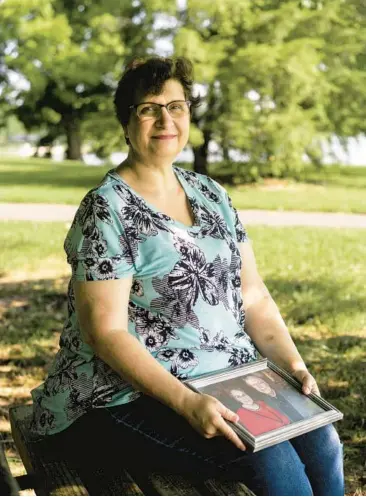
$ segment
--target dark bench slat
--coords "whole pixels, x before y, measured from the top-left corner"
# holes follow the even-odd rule
[[[227,496],[251,496],[255,495],[241,482],[229,481],[223,481],[211,479],[204,482],[204,486],[206,487],[207,491],[204,495]]]
[[[130,482],[126,481],[126,478],[122,478],[122,476],[119,476],[108,482],[104,487],[105,491],[104,492],[105,495],[112,496],[128,495],[131,496],[135,495],[136,496],[140,496],[144,495],[141,489],[131,478]],[[129,475],[126,471],[124,475]],[[121,489],[125,489],[122,491],[127,493],[122,493]]]
[[[198,489],[194,486],[192,482],[182,476],[178,475],[161,474],[153,473],[148,476],[149,483],[151,484],[157,495],[169,496],[172,495],[187,496],[192,495],[201,495]]]
[[[91,495],[127,495],[132,496],[134,495],[139,496],[144,495],[141,489],[132,478],[127,471],[122,468],[117,473],[113,471],[113,475],[109,472],[104,471],[103,468],[94,469],[93,472],[88,471],[87,469],[82,469],[79,475],[81,479],[89,490]]]
[[[78,474],[73,469],[68,467],[63,461],[55,463],[42,463],[42,473],[46,475],[47,477],[45,484],[45,489],[46,495],[61,495],[65,496],[72,495],[82,495],[84,496],[89,495],[83,483],[80,479]]]
[[[4,495],[15,496],[19,495],[20,485],[16,478],[12,476],[3,448],[3,444],[1,438],[1,433],[0,435],[0,495]]]

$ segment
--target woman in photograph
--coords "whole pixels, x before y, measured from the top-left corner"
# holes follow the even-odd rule
[[[106,465],[133,467],[243,480],[256,495],[343,495],[343,463],[339,438],[332,425],[253,454],[245,451],[243,443],[226,421],[238,421],[238,416],[213,397],[192,392],[181,380],[220,371],[256,360],[256,349],[299,379],[305,392],[318,392],[317,386],[295,346],[276,306],[258,272],[251,244],[225,189],[209,177],[177,167],[174,162],[188,142],[191,117],[201,100],[193,91],[192,65],[187,59],[151,57],[145,60],[136,60],[127,67],[117,87],[114,100],[116,113],[128,145],[128,156],[119,166],[109,171],[101,182],[84,197],[65,240],[65,249],[72,272],[68,293],[68,317],[60,341],[60,348],[44,384],[33,390],[34,408],[33,428],[40,441],[73,448],[75,462],[91,475],[99,456]]]
[[[239,416],[239,420],[248,430],[252,434],[256,436],[282,427],[290,424],[289,418],[278,410],[271,407],[261,400],[255,400],[242,390],[234,389],[230,389],[230,396],[238,402],[238,406],[234,411]]]

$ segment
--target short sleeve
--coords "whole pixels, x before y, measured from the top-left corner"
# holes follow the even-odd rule
[[[236,239],[238,243],[248,242],[249,238],[246,230],[241,222],[237,211],[235,207],[233,206],[232,201],[225,188],[211,178],[207,177],[208,183],[211,187],[215,189],[221,199],[226,205],[230,222],[234,229]]]
[[[233,205],[230,197],[226,191],[225,191],[230,210],[231,215],[234,223],[235,228],[235,232],[236,238],[238,243],[244,243],[249,241],[249,236],[248,238],[247,232],[242,223],[240,220],[238,213],[236,209]]]
[[[67,235],[64,246],[68,262],[72,268],[72,276],[74,280],[83,281],[92,281],[118,279],[129,276],[135,272],[133,260],[126,233],[121,218],[117,201],[99,193],[98,190],[91,190],[86,196],[81,203],[71,227]]]

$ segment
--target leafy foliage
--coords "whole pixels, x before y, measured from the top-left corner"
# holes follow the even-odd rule
[[[261,0],[254,2],[247,0],[190,0],[185,3],[168,0],[139,0],[96,2],[69,0],[7,0],[0,13],[0,22],[6,27],[0,36],[3,65],[0,74],[7,85],[3,84],[3,99],[17,109],[18,116],[29,129],[45,124],[49,129],[51,137],[66,133],[69,148],[79,150],[83,138],[102,156],[117,148],[121,142],[111,103],[111,94],[121,71],[131,58],[156,52],[156,42],[173,42],[173,54],[188,56],[194,63],[197,81],[206,97],[205,104],[194,113],[191,143],[195,158],[194,169],[207,173],[207,160],[210,143],[218,144],[223,158],[230,163],[236,151],[241,157],[240,172],[243,178],[256,179],[260,176],[284,176],[295,171],[300,172],[307,164],[306,158],[320,167],[322,154],[321,143],[335,134],[343,139],[365,133],[363,111],[366,101],[365,47],[366,43],[366,9],[360,0],[324,2],[320,0]],[[13,93],[9,70],[22,75],[30,82],[30,88]]]

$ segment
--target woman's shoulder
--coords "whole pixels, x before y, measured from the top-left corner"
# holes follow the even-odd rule
[[[99,185],[93,188],[85,195],[80,204],[65,239],[64,248],[68,258],[68,262],[71,263],[75,260],[79,260],[89,258],[94,263],[98,258],[114,256],[120,250],[122,233],[125,231],[123,221],[122,211],[126,203],[126,193],[121,182],[111,174],[107,173],[102,180]]]
[[[88,191],[81,201],[78,208],[66,238],[66,242],[76,234],[77,239],[81,234],[86,235],[93,233],[97,224],[101,227],[114,224],[118,218],[118,214],[124,203],[123,197],[126,194],[118,189],[118,181],[108,172],[97,186]]]
[[[81,201],[78,209],[78,213],[81,213],[85,210],[94,210],[113,209],[120,206],[125,202],[128,195],[128,190],[120,180],[119,182],[113,169],[110,169],[103,178],[100,183],[87,192]]]

